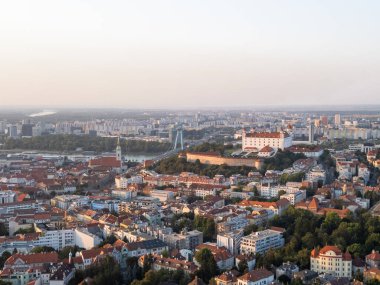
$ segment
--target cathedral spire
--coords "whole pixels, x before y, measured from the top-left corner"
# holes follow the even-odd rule
[[[122,161],[122,156],[120,142],[120,137],[118,137],[116,151],[116,159],[120,161]]]

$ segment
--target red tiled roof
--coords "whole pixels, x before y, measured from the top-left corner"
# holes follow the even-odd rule
[[[115,168],[120,168],[121,166],[121,161],[116,159],[116,157],[98,157],[100,158],[95,158],[90,160],[89,165],[89,167],[99,166]]]
[[[275,150],[273,148],[268,145],[266,146],[259,151],[262,153],[271,153]]]
[[[273,273],[264,268],[259,269],[253,270],[247,273],[240,277],[238,277],[239,280],[255,282],[259,281],[259,280],[267,278],[273,275]]]
[[[281,134],[283,134],[285,138],[286,137],[289,137],[289,134],[285,132],[281,133],[281,132],[251,132],[253,133],[248,133],[247,132],[246,137],[263,138],[281,138]]]
[[[27,264],[44,263],[57,263],[58,261],[58,256],[57,252],[50,252],[48,253],[44,253],[24,254],[20,254],[18,253],[13,255],[6,260],[5,265],[9,266],[13,265],[16,261],[16,260],[20,259]]]
[[[328,252],[328,251],[332,251],[336,254],[338,255],[342,255],[342,253],[340,249],[336,246],[325,246],[320,250],[320,254],[324,254]]]
[[[380,261],[380,255],[379,251],[372,251],[372,253],[367,255],[366,258],[367,259],[376,261]]]

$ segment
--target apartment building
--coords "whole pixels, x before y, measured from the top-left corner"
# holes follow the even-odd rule
[[[306,181],[315,182],[322,181],[323,184],[325,184],[326,180],[326,172],[321,165],[314,166],[311,170],[306,173],[305,178]]]
[[[243,232],[244,232],[242,229],[231,232],[223,233],[219,233],[217,236],[217,246],[227,248],[233,255],[238,254],[240,248],[241,240],[243,236]]]
[[[282,199],[286,199],[293,205],[297,204],[297,203],[305,200],[306,198],[306,192],[300,190],[293,193],[290,193],[284,194],[279,197]]]
[[[268,229],[252,233],[248,236],[244,236],[241,240],[240,251],[243,254],[262,254],[272,248],[279,248],[284,246],[283,229],[277,229],[271,228],[273,229]]]
[[[197,230],[189,231],[183,230],[181,233],[177,234],[178,233],[164,234],[162,240],[167,243],[170,249],[187,249],[194,250],[199,244],[203,243],[203,233]]]

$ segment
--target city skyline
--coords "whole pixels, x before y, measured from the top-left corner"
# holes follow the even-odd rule
[[[376,30],[378,25],[377,12],[380,5],[377,1],[310,1],[306,2],[294,1],[241,1],[237,2],[217,1],[202,2],[164,1],[113,1],[105,3],[98,1],[66,1],[62,3],[55,1],[23,1],[17,2],[9,1],[0,5],[0,35],[3,43],[0,49],[0,96],[2,106],[22,106],[43,107],[47,106],[109,108],[216,108],[270,105],[306,105],[375,104],[380,89],[377,78],[380,68],[380,38]]]

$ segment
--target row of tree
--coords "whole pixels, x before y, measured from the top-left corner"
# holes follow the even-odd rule
[[[211,165],[201,164],[199,160],[196,160],[194,163],[188,162],[183,158],[179,158],[176,156],[174,156],[160,161],[154,168],[156,172],[164,174],[177,174],[183,172],[192,172],[196,174],[210,177],[214,177],[216,175],[223,175],[229,177],[234,174],[238,173],[244,175],[248,175],[249,172],[257,170],[253,167],[246,166],[236,167],[224,165]]]
[[[98,153],[103,152],[111,152],[115,151],[117,144],[117,138],[83,135],[65,135],[57,134],[58,135],[35,136],[37,137],[15,139],[13,138],[5,138],[2,147],[4,149],[14,149],[37,150],[69,152],[74,151],[80,148],[86,151],[93,151]],[[165,152],[170,148],[170,144],[153,141],[135,140],[121,140],[121,148],[124,153],[161,153]]]

